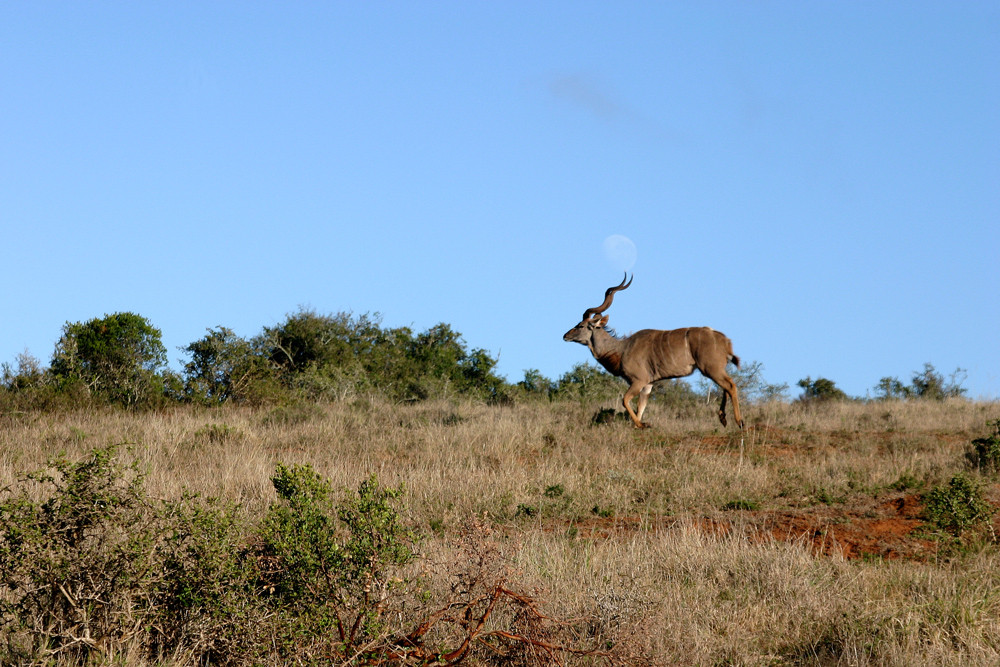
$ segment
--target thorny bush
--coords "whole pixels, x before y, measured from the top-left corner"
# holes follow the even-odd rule
[[[417,537],[401,520],[394,506],[403,489],[382,487],[373,475],[353,493],[341,494],[309,466],[278,466],[272,481],[278,497],[260,521],[249,520],[239,506],[187,493],[177,500],[152,500],[144,489],[145,476],[133,451],[115,445],[93,451],[81,461],[52,460],[43,471],[23,475],[0,495],[0,664],[84,664],[133,658],[219,665],[340,664],[371,665],[457,665],[470,658],[481,664],[563,664],[566,658],[617,660],[610,654],[595,649],[613,644],[615,638],[594,633],[592,618],[563,623],[544,614],[541,602],[518,589],[516,575],[483,524],[473,523],[463,531],[449,558],[437,565],[421,558],[424,576],[417,576]],[[428,577],[447,584],[427,588]]]

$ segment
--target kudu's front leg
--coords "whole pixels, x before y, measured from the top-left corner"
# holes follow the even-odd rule
[[[648,428],[648,426],[641,421],[640,415],[633,410],[630,404],[631,400],[640,394],[646,383],[633,383],[624,394],[623,403],[626,410],[633,422],[635,427],[639,429]],[[640,402],[645,402],[640,399]]]

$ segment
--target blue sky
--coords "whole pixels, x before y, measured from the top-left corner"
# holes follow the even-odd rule
[[[590,354],[560,338],[627,268],[636,278],[608,312],[617,331],[707,325],[727,333],[743,360],[760,362],[772,384],[826,376],[851,395],[866,395],[884,375],[907,380],[928,361],[945,374],[964,367],[970,396],[1000,398],[1000,313],[997,276],[1000,245],[1000,7],[996,2],[169,2],[33,2],[5,2],[0,10],[0,218],[4,248],[0,361],[12,362],[25,350],[47,364],[63,324],[123,311],[138,312],[160,328],[173,365],[179,369],[183,347],[221,324],[249,338],[303,306],[321,312],[381,313],[383,325],[422,329],[447,321],[473,346],[499,356],[499,371],[515,382],[531,367],[555,379]]]

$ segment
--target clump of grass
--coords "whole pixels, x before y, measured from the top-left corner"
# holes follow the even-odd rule
[[[239,429],[235,428],[224,423],[214,423],[206,425],[195,432],[194,436],[196,440],[204,441],[213,444],[223,444],[238,440],[242,435]]]
[[[888,485],[888,488],[898,491],[905,491],[920,488],[924,483],[914,475],[908,471],[901,473],[896,480]]]
[[[751,500],[737,499],[724,503],[721,508],[724,511],[754,511],[759,509],[759,504]]]
[[[298,400],[272,408],[265,416],[263,420],[266,425],[295,425],[306,424],[322,418],[324,414],[323,409],[316,403]]]
[[[590,422],[592,426],[616,423],[624,423],[632,421],[625,411],[618,411],[612,408],[600,408],[591,418]]]

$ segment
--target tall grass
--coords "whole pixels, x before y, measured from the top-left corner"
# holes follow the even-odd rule
[[[403,522],[423,534],[422,554],[444,558],[471,518],[489,526],[512,569],[508,580],[540,599],[550,618],[587,618],[588,632],[613,644],[615,659],[623,663],[769,665],[1000,665],[1000,572],[997,547],[988,539],[897,560],[819,556],[806,537],[764,541],[741,517],[754,513],[808,511],[819,506],[836,521],[837,512],[870,505],[872,499],[917,495],[967,469],[965,454],[972,440],[983,435],[988,421],[1000,418],[999,404],[958,400],[869,403],[766,404],[748,407],[746,432],[718,427],[713,409],[650,412],[651,429],[639,432],[622,423],[590,425],[596,405],[564,402],[492,406],[470,401],[441,401],[398,405],[367,397],[344,402],[263,408],[227,406],[218,408],[178,407],[144,414],[108,409],[63,413],[24,413],[0,417],[0,488],[14,485],[18,476],[61,454],[73,461],[109,444],[129,444],[146,472],[146,488],[151,497],[174,501],[191,492],[232,501],[248,520],[262,516],[276,497],[271,482],[277,464],[308,464],[336,487],[353,488],[374,474],[387,486],[404,485],[400,506]],[[139,661],[119,647],[119,665]],[[987,478],[987,497],[995,503],[998,488]],[[165,664],[186,664],[185,656],[164,657]],[[434,586],[446,587],[445,578],[427,577]],[[600,658],[562,658],[590,664]]]

